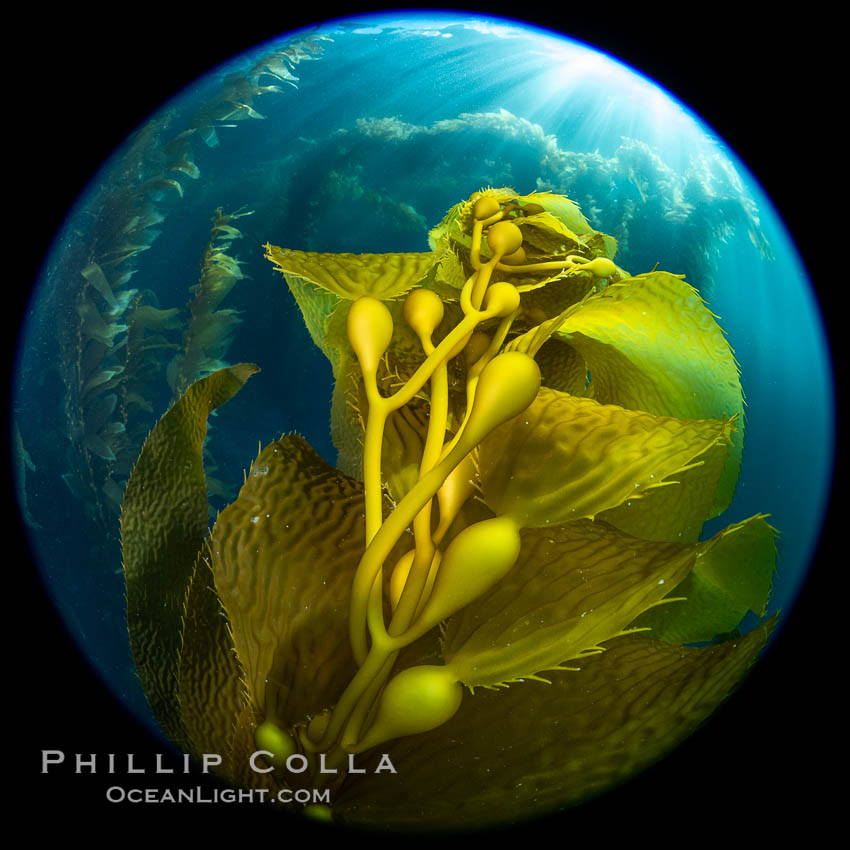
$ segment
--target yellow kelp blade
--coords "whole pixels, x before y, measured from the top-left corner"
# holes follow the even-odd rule
[[[546,342],[561,328],[564,323],[590,296],[594,289],[585,294],[581,300],[568,306],[556,315],[534,326],[519,336],[515,337],[505,345],[504,351],[519,351],[535,357]]]
[[[221,601],[230,621],[236,653],[245,671],[246,684],[254,711],[286,728],[332,705],[356,671],[349,644],[348,619],[351,582],[365,547],[363,486],[326,464],[301,436],[290,435],[265,447],[253,463],[237,500],[220,513],[210,540],[211,564]]]
[[[562,195],[549,192],[534,192],[520,198],[522,204],[538,204],[551,214],[557,218],[568,228],[579,236],[595,233],[581,212],[578,204]],[[613,258],[612,252],[608,257]],[[612,240],[615,247],[616,242]]]
[[[716,635],[732,632],[750,610],[759,618],[765,615],[774,575],[777,551],[775,542],[778,532],[766,522],[766,517],[758,515],[719,532],[720,542],[710,551],[703,553],[686,579],[670,592],[672,597],[685,597],[685,602],[665,604],[648,611],[634,622],[635,627],[651,627],[653,637],[674,644],[696,643],[712,640]]]
[[[325,253],[307,252],[284,249],[266,244],[266,256],[281,272],[299,276],[342,298],[354,300],[363,295],[369,295],[381,300],[395,298],[405,293],[419,282],[436,262],[438,256],[432,252],[375,254]]]
[[[121,543],[126,584],[129,638],[136,668],[156,720],[167,734],[180,745],[187,741],[178,709],[180,657],[182,651],[186,596],[207,531],[208,514],[207,493],[202,459],[207,417],[210,412],[229,400],[258,369],[255,365],[242,363],[219,371],[191,385],[159,421],[146,440],[126,487],[121,514]],[[217,616],[209,628],[225,628],[223,618]]]
[[[556,217],[547,211],[528,217],[520,217],[515,220],[523,235],[523,246],[527,255],[553,255],[560,254],[564,255],[581,253],[583,246],[577,234],[571,230]]]
[[[665,484],[665,480],[694,463],[716,446],[723,447],[728,442],[732,424],[721,420],[683,420],[656,416],[543,388],[528,410],[493,431],[480,445],[479,466],[481,490],[485,500],[494,513],[511,515],[520,527],[553,526],[601,513],[624,503],[650,497],[653,489]]]
[[[397,504],[413,488],[418,480],[428,425],[429,409],[427,403],[417,399],[391,414],[388,418],[385,426],[382,445],[381,471],[391,497]]]
[[[711,517],[721,512],[730,503],[737,479],[743,442],[743,398],[737,363],[721,328],[694,288],[678,277],[665,272],[655,272],[625,280],[588,299],[559,329],[558,335],[578,350],[584,358],[591,377],[593,397],[603,403],[617,404],[627,408],[677,418],[717,419],[738,416],[733,443],[711,508]]]
[[[644,541],[624,534],[603,522],[584,520],[555,528],[527,530],[522,536],[522,550],[515,566],[494,588],[450,619],[446,629],[443,652],[446,663],[462,682],[470,687],[489,686],[530,678],[569,662],[569,666],[580,666],[584,654],[597,651],[600,644],[620,635],[634,619],[655,605],[686,578],[696,560],[714,548],[722,536],[692,546]]]
[[[730,450],[729,439],[717,443],[705,451],[691,467],[676,472],[668,480],[677,483],[651,490],[646,498],[630,498],[616,507],[598,514],[597,519],[605,520],[626,533],[652,540],[688,543],[697,541],[700,537],[703,525],[710,514],[714,495]],[[736,428],[738,420],[731,426]]]
[[[343,786],[334,803],[334,815],[342,822],[379,829],[452,830],[488,827],[526,820],[579,802],[612,787],[653,763],[691,734],[728,695],[763,648],[773,623],[763,624],[743,638],[706,648],[681,648],[637,636],[619,639],[605,652],[587,659],[579,672],[555,672],[549,685],[531,681],[495,691],[483,689],[465,697],[459,711],[444,725],[428,733],[399,739],[386,747],[397,773],[368,774]],[[378,766],[379,752],[361,765],[368,771]]]
[[[326,325],[329,317],[340,303],[340,298],[336,295],[318,287],[301,277],[293,274],[283,273],[289,287],[301,312],[307,329],[313,341],[336,368],[337,363],[331,348],[326,343]]]

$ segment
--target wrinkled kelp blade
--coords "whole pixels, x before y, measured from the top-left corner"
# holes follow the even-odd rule
[[[230,399],[259,368],[251,364],[240,364],[221,370],[191,385],[155,426],[145,443],[125,489],[121,520],[122,551],[127,591],[128,627],[134,661],[145,692],[158,723],[169,736],[182,743],[185,739],[177,708],[178,678],[186,597],[195,565],[207,533],[208,507],[202,457],[207,418],[210,412]]]
[[[714,444],[698,457],[695,465],[688,469],[678,471],[669,478],[677,484],[652,490],[644,499],[629,499],[617,507],[600,513],[596,518],[605,520],[628,534],[652,540],[690,543],[699,540],[705,519],[710,515],[712,502],[730,447],[728,440]]]
[[[332,348],[326,344],[326,324],[330,315],[334,312],[340,301],[338,296],[319,288],[303,278],[293,274],[284,273],[284,276],[291,292],[301,312],[308,331],[313,341],[331,362],[334,367],[337,367]]]
[[[686,601],[660,606],[647,612],[636,621],[635,626],[650,627],[655,638],[676,644],[694,643],[712,640],[716,635],[728,633],[737,627],[749,610],[761,618],[765,615],[772,584],[777,552],[775,541],[777,533],[762,516],[756,516],[728,528],[718,534],[718,545],[702,554],[691,574],[671,592],[674,597],[685,597]]]
[[[730,503],[737,479],[743,442],[743,398],[737,363],[722,330],[694,288],[676,276],[665,272],[653,272],[623,281],[588,299],[563,325],[557,334],[582,353],[592,379],[593,397],[600,401],[673,418],[716,419],[738,417],[733,441],[714,500],[711,516],[719,514]]]
[[[652,499],[652,491],[717,446],[724,452],[732,424],[719,420],[681,420],[632,410],[543,388],[528,410],[493,431],[481,444],[479,462],[481,489],[486,503],[498,514],[510,514],[520,527],[552,526],[595,515],[640,498]]]
[[[365,545],[363,485],[339,473],[320,458],[300,435],[290,435],[265,447],[254,462],[237,500],[221,513],[213,530],[210,546],[215,583],[231,625],[236,653],[244,668],[251,701],[256,711],[286,727],[333,704],[356,670],[349,646],[348,617],[351,582]]]
[[[223,760],[218,770],[224,778],[234,775],[233,742],[237,719],[247,701],[242,669],[235,654],[231,632],[215,587],[212,572],[207,561],[206,552],[202,550],[192,577],[186,600],[179,671],[178,700],[181,720],[192,752],[197,756],[207,753],[220,754]]]
[[[523,531],[521,556],[511,571],[493,589],[452,618],[447,625],[443,650],[447,664],[461,681],[471,687],[490,686],[531,677],[569,662],[571,666],[581,665],[584,653],[619,635],[637,617],[657,603],[685,578],[696,559],[716,545],[720,537],[692,546],[670,543],[654,543],[625,535],[604,522],[584,520],[545,530],[539,529]]]
[[[587,660],[580,672],[554,672],[551,685],[531,681],[496,691],[482,690],[466,696],[456,716],[434,731],[397,740],[386,748],[398,773],[380,773],[342,787],[334,806],[335,815],[345,822],[381,829],[467,829],[520,821],[573,804],[621,782],[664,755],[687,736],[727,697],[761,650],[772,628],[772,621],[737,640],[702,649],[677,647],[635,636],[615,640],[608,651]],[[367,770],[376,764],[364,761]]]
[[[354,300],[366,294],[381,300],[395,298],[405,293],[419,282],[436,262],[437,256],[431,252],[374,254],[324,253],[295,251],[266,245],[266,257],[285,273],[297,275],[342,298]]]

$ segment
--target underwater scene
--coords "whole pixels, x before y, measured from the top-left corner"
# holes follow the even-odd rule
[[[770,198],[728,145],[674,97],[617,60],[555,33],[503,18],[433,11],[332,20],[275,37],[212,69],[144,119],[95,174],[64,220],[33,288],[15,356],[9,424],[15,502],[46,594],[85,661],[162,753],[209,757],[219,788],[239,788],[302,826],[407,833],[455,833],[516,825],[602,803],[691,741],[770,653],[805,584],[826,511],[834,462],[835,404],[829,345],[809,275]]]

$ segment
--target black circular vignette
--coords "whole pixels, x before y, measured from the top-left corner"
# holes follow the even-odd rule
[[[825,570],[838,568],[835,504],[809,580],[774,645],[730,703],[671,756],[624,786],[597,800],[542,821],[506,832],[530,838],[551,829],[564,840],[593,835],[612,840],[650,836],[677,843],[706,834],[734,838],[763,835],[792,822],[824,828],[830,816],[830,755],[840,734],[832,668],[841,646],[830,638],[841,601],[825,609]],[[819,232],[840,233],[835,185],[826,170],[841,151],[830,141],[840,129],[831,124],[834,80],[829,34],[815,27],[820,16],[765,21],[757,12],[730,8],[727,15],[655,6],[627,13],[608,7],[598,17],[524,4],[513,7],[523,20],[559,31],[602,49],[660,83],[706,121],[753,171],[785,220],[810,270],[835,344],[836,298],[842,284],[831,277]],[[61,17],[43,21],[26,11],[13,55],[20,86],[10,130],[21,144],[7,211],[21,231],[14,259],[21,267],[7,283],[9,364],[29,289],[56,231],[80,191],[110,152],[162,102],[221,62],[277,34],[322,18],[374,9],[322,5],[308,14],[288,10],[276,16],[232,11],[146,15],[130,25],[59,13]],[[67,767],[42,775],[41,749],[98,755],[134,753],[151,769],[154,755],[169,750],[141,729],[87,665],[48,600],[15,519],[13,496],[6,510],[16,583],[5,607],[13,612],[13,632],[24,647],[8,663],[7,705],[16,722],[10,727],[22,750],[5,768],[28,805],[43,812],[35,826],[40,831],[117,834],[131,828],[175,824],[197,838],[211,838],[222,823],[259,836],[295,837],[316,829],[290,820],[282,831],[274,816],[256,806],[135,806],[105,802],[108,775],[73,775]],[[193,787],[199,776],[174,779],[145,777],[145,785]],[[496,4],[443,6],[512,17]]]

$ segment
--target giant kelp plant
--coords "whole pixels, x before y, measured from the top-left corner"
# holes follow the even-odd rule
[[[371,828],[452,830],[515,821],[583,801],[644,768],[690,734],[730,692],[768,640],[772,618],[744,636],[735,631],[748,610],[764,617],[774,569],[776,532],[758,515],[701,541],[703,522],[723,512],[732,500],[742,454],[743,402],[736,361],[722,331],[696,291],[678,275],[657,271],[631,276],[613,262],[617,242],[590,227],[575,204],[560,195],[486,188],[453,207],[431,235],[431,251],[395,254],[320,254],[267,246],[267,257],[283,272],[313,339],[330,359],[336,379],[331,419],[340,470],[330,467],[296,434],[285,436],[261,449],[238,496],[208,532],[202,449],[207,415],[234,395],[258,367],[246,363],[220,370],[191,385],[150,433],[127,486],[121,520],[130,640],[140,677],[158,722],[184,752],[222,754],[221,775],[234,783],[275,792],[299,788],[326,789],[330,805],[307,805],[308,813]]]

